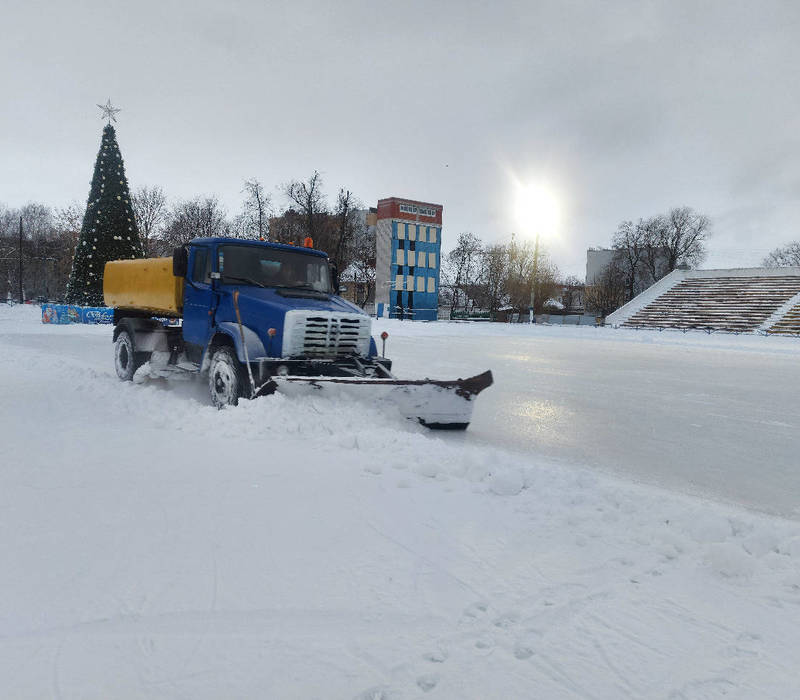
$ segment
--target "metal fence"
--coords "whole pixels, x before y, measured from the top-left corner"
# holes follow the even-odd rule
[[[685,334],[688,332],[703,332],[707,334],[744,335],[760,336],[764,337],[769,336],[800,337],[800,333],[789,331],[770,331],[770,329],[741,330],[739,329],[705,327],[700,326],[683,328],[639,325],[634,326],[614,325],[614,329],[623,328],[627,330],[640,330],[664,332],[678,332]]]

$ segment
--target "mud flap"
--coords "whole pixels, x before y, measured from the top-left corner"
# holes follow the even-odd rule
[[[310,391],[334,392],[364,400],[380,400],[395,405],[402,415],[415,420],[432,429],[462,430],[467,428],[471,420],[475,397],[494,382],[491,370],[467,379],[449,380],[409,380],[351,377],[297,377],[293,376],[273,377],[257,391],[257,395],[267,395],[276,391],[289,396],[306,394]]]

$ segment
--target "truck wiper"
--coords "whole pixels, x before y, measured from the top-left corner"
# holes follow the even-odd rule
[[[247,277],[230,276],[226,276],[224,281],[232,280],[236,280],[247,283],[251,285],[258,286],[262,288],[266,288],[266,285]]]
[[[277,289],[287,289],[296,290],[311,291],[322,294],[329,294],[317,289],[310,285],[272,285]]]

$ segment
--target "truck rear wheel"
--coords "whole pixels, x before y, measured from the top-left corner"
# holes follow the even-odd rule
[[[141,353],[136,353],[133,340],[128,331],[121,331],[118,336],[115,345],[115,367],[118,378],[124,381],[131,381],[137,369],[144,363],[141,357]]]
[[[242,367],[231,347],[223,346],[214,351],[209,367],[208,376],[210,394],[213,403],[218,408],[237,405],[239,398],[244,395],[244,385]]]

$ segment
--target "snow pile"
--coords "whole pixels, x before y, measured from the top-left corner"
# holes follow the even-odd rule
[[[0,385],[4,386],[0,482],[1,544],[7,564],[0,573],[0,683],[6,697],[240,697],[411,698],[564,697],[795,697],[800,689],[795,651],[800,643],[800,524],[610,477],[595,470],[547,458],[537,451],[514,452],[473,434],[439,435],[400,419],[389,410],[342,398],[268,396],[219,413],[207,404],[204,385],[195,382],[120,384],[113,374],[110,328],[51,328],[44,333],[20,311],[0,310]],[[437,351],[427,326],[410,325],[416,346],[402,361],[410,364]]]

